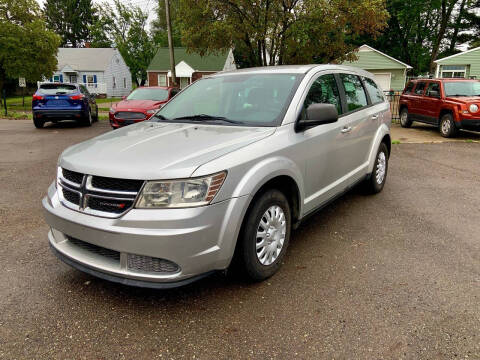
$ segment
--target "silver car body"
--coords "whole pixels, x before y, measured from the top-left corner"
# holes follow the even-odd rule
[[[304,75],[287,109],[281,125],[276,127],[249,127],[208,124],[145,122],[108,133],[68,148],[60,157],[58,166],[88,176],[97,176],[124,179],[155,180],[176,179],[205,176],[226,170],[229,174],[210,206],[175,209],[142,209],[132,208],[118,216],[111,216],[94,211],[85,211],[65,206],[54,182],[43,201],[46,220],[51,227],[48,236],[51,247],[62,260],[79,269],[110,280],[138,286],[165,287],[180,285],[213,271],[229,268],[242,222],[253,197],[263,185],[275,178],[287,179],[295,184],[298,195],[298,208],[293,210],[297,223],[308,215],[371,174],[380,143],[389,137],[391,118],[388,100],[339,117],[339,121],[295,132],[295,123],[311,84],[321,75],[332,73],[350,73],[373,79],[371,74],[363,70],[333,65],[306,65],[241,70],[213,75],[230,76],[247,72],[260,74],[271,72],[300,73]],[[174,271],[160,271],[151,264],[152,259],[163,259],[179,266]],[[111,250],[114,256],[103,253],[102,249]]]

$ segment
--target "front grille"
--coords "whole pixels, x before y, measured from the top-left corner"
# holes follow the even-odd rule
[[[65,169],[62,169],[62,173],[64,178],[74,183],[81,184],[83,180],[83,174],[69,170]]]
[[[80,204],[80,197],[79,193],[69,190],[65,188],[62,188],[63,197],[68,201],[73,204],[78,205]]]
[[[106,212],[118,214],[125,212],[125,210],[130,208],[133,204],[134,200],[128,200],[106,199],[93,197],[89,197],[87,202],[87,206],[91,209],[103,212]]]
[[[142,188],[144,181],[142,180],[122,179],[98,176],[88,175],[83,174],[65,169],[61,169],[58,173],[58,177],[57,183],[59,190],[60,199],[63,205],[77,211],[100,216],[114,218],[119,216],[133,207],[138,193]]]
[[[141,272],[158,273],[174,273],[179,271],[179,266],[171,261],[163,259],[133,254],[128,254],[127,261],[127,266],[129,270],[137,271]]]
[[[138,120],[145,119],[146,117],[146,115],[140,112],[127,112],[123,111],[125,112],[119,112],[115,113],[115,117],[116,119],[133,120]]]
[[[120,252],[119,252],[102,247],[82,241],[78,239],[69,236],[67,237],[70,243],[78,247],[95,254],[112,259],[118,261],[120,261]]]
[[[96,176],[92,176],[92,186],[96,188],[101,189],[113,191],[119,191],[138,192],[143,184],[143,180],[134,180],[113,178]]]

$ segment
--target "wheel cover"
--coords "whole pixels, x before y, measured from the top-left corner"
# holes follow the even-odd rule
[[[381,185],[383,182],[385,178],[386,170],[386,156],[384,152],[380,152],[377,159],[376,174],[376,178],[377,184]]]
[[[405,125],[407,121],[408,117],[408,113],[405,111],[404,110],[401,114],[401,119],[400,117],[401,124]]]
[[[283,210],[279,205],[274,205],[267,209],[261,218],[257,228],[256,241],[256,251],[257,257],[261,264],[267,266],[272,264],[279,256],[283,248],[286,236],[286,228],[287,230],[286,218]]]
[[[447,119],[442,122],[442,133],[444,134],[448,134],[450,131],[451,127],[451,123],[449,119]]]

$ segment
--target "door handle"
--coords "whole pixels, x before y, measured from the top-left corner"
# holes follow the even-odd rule
[[[341,131],[341,133],[349,133],[352,129],[352,127],[344,127]]]

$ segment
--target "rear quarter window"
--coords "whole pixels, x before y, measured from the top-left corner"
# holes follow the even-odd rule
[[[405,94],[409,94],[413,92],[412,91],[414,87],[415,83],[410,81],[405,88],[403,93]]]
[[[382,90],[380,90],[376,84],[372,79],[368,78],[363,78],[366,89],[370,97],[372,104],[376,104],[381,103],[385,101],[384,98]]]

